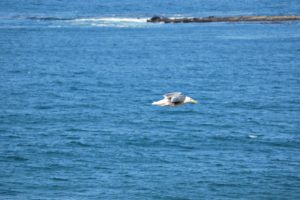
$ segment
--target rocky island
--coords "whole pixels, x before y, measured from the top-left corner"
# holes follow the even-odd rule
[[[156,23],[190,23],[194,22],[198,23],[217,22],[274,22],[285,21],[300,20],[300,16],[295,15],[292,15],[288,16],[241,16],[221,17],[217,17],[213,16],[196,18],[170,18],[157,16],[153,16],[153,17],[147,20],[147,22]]]

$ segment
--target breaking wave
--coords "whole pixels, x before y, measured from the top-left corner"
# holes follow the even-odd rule
[[[74,24],[81,25],[87,25],[103,27],[140,27],[144,26],[147,21],[147,19],[145,18],[118,18],[111,17],[107,18],[80,18],[72,20],[73,25]]]
[[[38,24],[46,24],[51,23],[52,27],[55,23],[56,24],[60,27],[67,26],[85,26],[106,27],[142,27],[146,25],[147,19],[148,18],[139,18],[117,17],[69,17],[47,16],[15,16],[10,18],[10,19],[20,21],[32,21],[33,24],[37,23]]]

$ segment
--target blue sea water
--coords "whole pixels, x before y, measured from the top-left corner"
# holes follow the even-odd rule
[[[264,23],[155,24],[149,24],[144,21],[156,14],[170,17],[183,16],[272,15],[300,14],[299,0],[227,1],[184,1],[180,0],[164,1],[139,1],[135,0],[115,1],[1,0],[0,6],[0,199],[81,199],[273,199],[300,199],[300,22]],[[199,101],[199,104],[172,108],[151,106],[152,102],[162,98],[163,93],[181,91]]]

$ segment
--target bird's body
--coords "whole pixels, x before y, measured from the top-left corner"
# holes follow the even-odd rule
[[[196,103],[198,102],[190,97],[184,95],[180,92],[171,92],[173,93],[168,93],[164,95],[164,99],[163,99],[159,101],[153,102],[152,105],[161,106],[177,106],[182,105],[188,103]]]

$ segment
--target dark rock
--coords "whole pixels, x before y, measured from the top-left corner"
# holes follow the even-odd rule
[[[146,21],[149,22],[156,23],[158,22],[171,23],[187,23],[196,22],[200,23],[211,22],[247,22],[258,21],[262,22],[266,21],[270,21],[274,22],[279,21],[283,21],[300,20],[300,16],[293,16],[243,16],[223,17],[218,17],[212,16],[201,18],[178,18],[172,19],[158,16],[154,16],[150,19]]]
[[[160,22],[161,21],[161,17],[157,16],[154,16],[148,21],[153,22]]]

